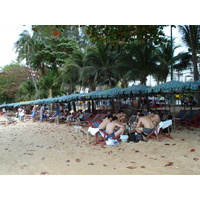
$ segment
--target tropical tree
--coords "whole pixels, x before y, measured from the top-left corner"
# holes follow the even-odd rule
[[[120,50],[115,46],[113,46],[109,43],[106,43],[98,42],[94,45],[87,49],[87,54],[85,59],[88,60],[85,62],[85,66],[83,70],[85,72],[86,72],[94,77],[93,81],[97,82],[98,85],[107,85],[111,88],[117,85],[117,84],[119,80],[119,76],[117,76],[117,74],[115,70],[115,67],[121,54]]]
[[[32,68],[31,69],[31,64],[32,56],[34,55],[37,42],[34,38],[31,37],[30,33],[26,30],[25,30],[18,36],[20,36],[19,40],[15,43],[16,52],[18,53],[18,60],[20,61],[25,59],[27,67],[29,67],[31,70],[31,77],[35,87],[36,91],[38,90],[35,78],[34,77],[34,72]]]
[[[141,85],[146,85],[147,77],[149,75],[151,75],[155,73],[157,69],[157,65],[158,59],[157,55],[155,53],[155,48],[153,45],[143,44],[135,42],[127,49],[126,54],[127,54],[124,61],[127,64],[125,65],[129,65],[129,70],[127,73],[129,77],[129,79],[135,80],[139,80]]]
[[[90,37],[93,42],[100,41],[104,42],[108,42],[113,45],[127,45],[131,44],[136,40],[140,42],[141,43],[150,43],[155,45],[160,44],[164,39],[165,41],[163,29],[165,27],[162,25],[88,25],[90,26],[85,26],[87,27],[87,31],[86,32]]]
[[[49,37],[70,38],[75,40],[80,48],[84,48],[90,41],[89,42],[89,37],[86,33],[87,28],[86,26],[72,25],[33,25],[32,27],[33,33],[33,37],[38,38],[36,39],[42,40],[46,37]]]
[[[46,37],[43,41],[40,41],[39,45],[39,49],[35,53],[32,60],[32,64],[34,65],[35,69],[41,69],[41,65],[42,66],[42,70],[44,73],[44,68],[46,65],[46,68],[51,68],[56,74],[58,67],[60,67],[64,64],[66,59],[70,57],[68,56],[73,53],[73,52],[77,47],[77,46],[76,42],[72,39],[66,38],[50,37]]]
[[[18,91],[18,89],[20,85],[23,81],[29,80],[31,75],[30,74],[30,69],[26,67],[18,65],[13,65],[9,66],[6,66],[0,74],[0,96],[2,96],[5,101],[6,98],[6,102],[17,100],[16,98],[15,100],[15,95]]]
[[[63,92],[60,90],[60,86],[61,82],[58,78],[58,72],[53,70],[54,69],[50,69],[49,68],[48,73],[38,80],[38,85],[39,89],[36,94],[35,93],[36,98],[45,98],[54,97],[61,94]]]
[[[61,82],[61,87],[60,89],[66,93],[70,94],[76,91],[76,86],[81,85],[80,81],[79,80],[80,76],[80,72],[83,66],[83,57],[84,55],[81,49],[77,49],[79,50],[74,51],[74,53],[70,55],[71,56],[67,59],[62,68],[59,68],[59,74],[58,79],[60,79],[62,83]]]
[[[198,58],[197,54],[199,54],[200,50],[200,25],[180,25],[182,26],[178,26],[179,31],[182,35],[182,40],[187,47],[188,47],[188,51],[191,53],[192,57],[193,68],[194,76],[194,81],[199,80],[199,73],[197,64],[198,62]]]
[[[167,77],[171,71],[171,64],[173,64],[173,68],[178,71],[181,71],[189,67],[188,53],[181,53],[177,54],[179,55],[173,56],[176,49],[180,47],[181,46],[177,46],[173,45],[172,44],[173,48],[171,48],[171,41],[167,41],[166,43],[162,43],[158,48],[156,48],[155,52],[158,57],[158,70],[155,71],[154,77],[157,82],[166,82],[167,78]]]
[[[18,90],[15,96],[15,99],[19,100],[17,101],[21,101],[34,100],[36,98],[35,95],[36,91],[34,85],[34,84],[31,80],[28,80],[24,81],[19,85]]]

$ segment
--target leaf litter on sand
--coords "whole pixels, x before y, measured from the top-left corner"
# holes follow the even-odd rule
[[[137,167],[129,166],[125,168],[131,169],[135,169]]]
[[[95,165],[93,164],[95,163],[92,162],[88,163],[88,165]]]
[[[194,158],[193,160],[198,161],[199,159],[198,158]]]
[[[50,173],[46,171],[43,172],[41,172],[40,175],[48,175]]]
[[[168,166],[172,166],[173,164],[173,162],[170,162],[168,163],[163,167]]]

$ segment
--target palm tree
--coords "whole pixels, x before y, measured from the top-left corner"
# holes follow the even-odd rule
[[[17,93],[16,96],[19,102],[20,101],[24,101],[28,100],[35,99],[35,88],[33,82],[30,80],[26,80],[28,81],[23,81],[20,85]]]
[[[141,85],[146,85],[147,76],[155,73],[157,69],[157,64],[158,58],[156,54],[155,53],[155,47],[145,44],[141,44],[133,43],[129,48],[127,52],[126,60],[124,60],[129,67],[129,71],[127,72],[132,80],[139,80]]]
[[[119,80],[117,74],[114,69],[121,54],[121,52],[114,46],[108,43],[97,42],[95,46],[91,46],[91,47],[87,49],[85,66],[84,70],[95,78],[94,81],[97,81],[98,86],[99,85],[107,85],[111,88],[117,84]]]
[[[37,41],[33,39],[27,30],[25,30],[18,36],[20,36],[19,40],[15,43],[16,52],[18,53],[18,60],[26,60],[26,63],[29,68],[31,68],[30,63],[31,65],[31,58],[35,51],[36,41],[37,43]],[[38,90],[36,82],[34,78],[34,73],[32,69],[31,70],[31,75],[36,91]]]
[[[188,53],[180,53],[177,55],[172,57],[173,54],[174,56],[174,51],[181,46],[174,46],[173,44],[173,49],[171,49],[171,41],[167,41],[166,43],[162,43],[156,50],[156,54],[158,55],[158,69],[155,73],[154,76],[158,83],[161,82],[166,82],[167,76],[169,75],[170,71],[170,67],[172,63],[176,63],[174,65],[174,69],[176,69],[179,71],[180,71],[187,68],[189,64],[188,61],[187,59],[186,61],[186,57],[188,57]]]
[[[61,90],[70,94],[74,92],[75,91],[77,86],[83,86],[82,81],[80,78],[80,74],[83,67],[84,51],[81,49],[77,49],[79,50],[75,50],[66,61],[62,67],[58,69],[59,74],[58,79],[62,80],[61,81]],[[85,78],[84,80],[87,79],[85,75],[84,79]],[[86,86],[88,86],[87,84]]]
[[[192,60],[194,71],[194,81],[200,80],[199,79],[199,75],[197,63],[198,63],[198,58],[197,54],[199,53],[200,45],[200,25],[180,25],[182,26],[178,26],[179,31],[182,35],[182,40],[188,48],[189,52],[191,52],[192,56]]]

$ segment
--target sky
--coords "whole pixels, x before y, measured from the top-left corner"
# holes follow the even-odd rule
[[[17,54],[15,54],[14,43],[19,39],[19,35],[25,30],[31,31],[31,26],[17,25],[0,25],[0,67],[2,67],[11,63],[11,62],[16,60],[17,56]]]
[[[0,67],[2,67],[11,63],[11,62],[16,60],[17,56],[16,52],[15,54],[14,44],[19,38],[19,33],[20,35],[23,31],[24,30],[29,30],[27,31],[31,32],[31,25],[0,25]],[[181,44],[181,40],[177,28],[173,28],[173,37],[176,37],[176,44],[179,45]],[[166,35],[170,36],[170,28],[168,27],[164,28]],[[182,44],[182,48],[179,48],[176,53],[180,52],[181,51],[187,51],[187,50]]]

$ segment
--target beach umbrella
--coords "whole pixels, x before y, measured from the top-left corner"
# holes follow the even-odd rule
[[[189,89],[194,90],[198,90],[198,89],[200,85],[200,80],[196,80],[198,81],[190,82]]]
[[[148,89],[148,93],[156,93],[161,92],[165,93],[172,92],[180,92],[185,90],[186,84],[185,82],[177,81],[171,81],[161,84],[155,86]]]
[[[97,94],[97,98],[116,98],[122,96],[118,93],[123,89],[119,88],[114,88],[110,89],[100,92]]]
[[[144,85],[143,85],[133,85],[129,87],[121,90],[119,93],[120,94],[128,94],[126,95],[135,94],[143,94],[147,93],[148,89],[152,87]]]
[[[90,99],[95,99],[98,97],[98,93],[99,94],[103,91],[96,90],[98,91],[94,91],[87,93],[86,94],[81,96],[81,98]]]

